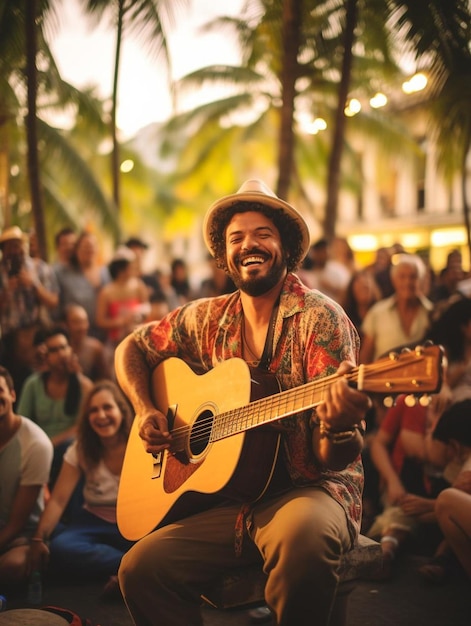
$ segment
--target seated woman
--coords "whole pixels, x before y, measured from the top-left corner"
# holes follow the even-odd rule
[[[40,519],[35,536],[32,541],[30,553],[30,571],[43,568],[50,559],[51,571],[63,573],[73,571],[76,576],[88,579],[93,577],[106,579],[105,592],[110,595],[119,589],[116,576],[122,556],[132,544],[121,536],[116,523],[116,506],[118,487],[127,441],[132,421],[132,416],[129,406],[116,385],[111,381],[103,381],[95,384],[88,396],[78,423],[77,438],[65,452],[61,469],[50,498]],[[64,525],[58,523],[74,490],[83,476],[84,482],[84,504],[79,513]]]

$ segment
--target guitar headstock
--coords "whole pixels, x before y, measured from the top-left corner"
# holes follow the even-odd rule
[[[436,345],[418,346],[413,350],[405,350],[399,353],[392,352],[387,356],[367,365],[361,365],[355,370],[354,381],[359,389],[369,393],[391,396],[402,394],[420,395],[436,393],[441,389],[446,361],[442,346]]]

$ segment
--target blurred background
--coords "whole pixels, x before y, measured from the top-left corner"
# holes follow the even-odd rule
[[[469,268],[469,197],[471,189],[471,97],[470,4],[468,0],[319,0],[106,0],[0,0],[0,231],[14,224],[35,235],[39,255],[46,260],[54,256],[54,234],[65,226],[95,232],[105,262],[119,243],[135,235],[151,246],[145,262],[164,269],[174,257],[185,258],[195,275],[207,265],[200,222],[208,206],[222,195],[233,193],[249,177],[261,178],[302,212],[311,227],[312,240],[346,238],[359,266],[373,264],[377,250],[400,244],[405,251],[418,252],[437,271],[444,267],[449,250],[458,248]]]

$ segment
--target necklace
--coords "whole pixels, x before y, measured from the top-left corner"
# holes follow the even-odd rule
[[[275,305],[272,311],[264,347],[262,355],[259,358],[251,348],[245,336],[245,318],[242,319],[242,327],[241,331],[242,343],[242,349],[245,360],[250,365],[256,367],[261,367],[268,370],[272,357],[273,345],[273,339],[274,335],[279,304],[279,299],[275,304]],[[255,360],[248,360],[246,357],[250,354]]]
[[[242,327],[241,331],[242,341],[242,346],[244,358],[250,366],[256,367],[260,364],[260,359],[254,352],[250,347],[246,338],[245,331],[245,322],[246,321],[242,320]]]

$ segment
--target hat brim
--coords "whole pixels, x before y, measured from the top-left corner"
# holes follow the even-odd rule
[[[215,252],[212,246],[210,235],[213,227],[213,223],[215,218],[219,212],[229,207],[242,202],[254,202],[275,209],[284,211],[298,226],[302,235],[302,251],[301,260],[305,258],[310,246],[310,233],[306,222],[299,212],[290,204],[279,198],[270,196],[264,193],[253,191],[236,193],[224,197],[216,201],[208,210],[205,216],[203,224],[203,237],[206,245],[211,254],[214,256]]]

